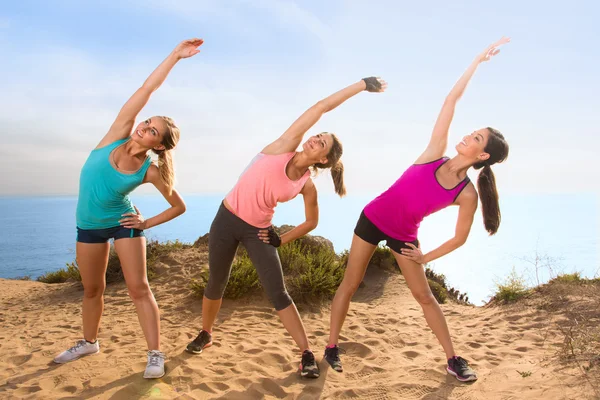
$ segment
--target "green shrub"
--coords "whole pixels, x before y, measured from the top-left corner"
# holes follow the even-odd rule
[[[345,264],[327,244],[314,241],[307,241],[297,240],[277,248],[282,265],[286,287],[294,301],[300,303],[312,303],[332,298],[342,280],[345,268]],[[224,294],[224,298],[235,299],[254,292],[260,285],[256,270],[249,258],[246,250],[240,245],[233,264],[230,278]],[[205,270],[200,275],[200,279],[192,280],[191,287],[196,296],[202,296],[208,280],[209,271]]]
[[[240,298],[257,290],[260,286],[258,275],[247,254],[243,254],[236,258],[232,265],[231,273],[224,294],[224,298],[235,299]],[[192,291],[199,297],[203,296],[205,287],[208,282],[209,270],[204,270],[201,274],[199,280],[193,279],[191,285]]]
[[[191,245],[183,243],[178,240],[161,243],[155,240],[148,240],[146,249],[147,259],[147,276],[150,281],[157,276],[153,268],[154,264],[160,257],[168,254],[171,252],[191,247]],[[72,263],[68,263],[66,269],[63,268],[53,272],[49,272],[37,278],[38,281],[45,283],[62,283],[70,279],[81,281],[81,277],[79,271],[76,261]],[[106,275],[106,282],[109,283],[123,281],[124,279],[119,259],[113,245],[111,245]]]
[[[57,283],[61,283],[65,282],[70,279],[81,281],[81,277],[78,269],[75,263],[66,263],[66,269],[60,269],[56,271],[47,273],[37,278],[37,281],[50,284]]]
[[[492,299],[506,303],[513,302],[526,295],[530,292],[525,283],[525,280],[522,276],[518,275],[513,267],[511,274],[506,278],[504,282],[500,283],[496,283],[496,293]]]
[[[570,284],[568,283],[580,283],[586,281],[586,279],[582,279],[580,273],[578,272],[574,272],[576,273],[569,274],[565,274],[559,275],[555,278],[549,281],[549,283],[557,282]]]
[[[438,302],[438,303],[442,304],[446,302],[447,296],[447,290],[443,287],[437,282],[431,279],[428,279],[428,283],[432,293]]]

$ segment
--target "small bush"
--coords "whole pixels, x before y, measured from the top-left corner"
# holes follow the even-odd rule
[[[296,303],[313,303],[332,298],[342,280],[345,268],[343,257],[338,257],[330,246],[325,243],[297,240],[280,247],[278,251],[282,266],[286,288]],[[223,297],[233,299],[239,298],[256,290],[260,285],[256,269],[249,258],[246,249],[240,246],[233,264],[230,278]],[[191,287],[196,296],[202,296],[208,280],[209,271],[204,270],[201,274],[199,279],[192,281]]]
[[[237,257],[233,263],[231,273],[224,294],[224,298],[236,299],[253,292],[260,287],[259,279],[256,270],[247,255],[243,255]],[[199,297],[203,297],[205,288],[208,282],[209,270],[204,270],[200,276],[200,280],[193,280],[191,284],[192,291]]]
[[[578,272],[574,272],[576,273],[568,274],[563,274],[559,275],[555,278],[549,281],[549,283],[552,283],[556,282],[570,284],[577,283],[581,283],[586,281],[586,279],[582,279],[580,273]]]
[[[370,265],[375,265],[381,268],[389,270],[396,270],[401,271],[391,250],[387,247],[377,246],[372,256],[370,261]]]
[[[496,293],[493,298],[494,299],[506,303],[513,302],[526,295],[530,292],[525,283],[525,279],[521,276],[518,275],[513,266],[513,269],[511,273],[506,279],[503,283],[496,283]]]
[[[81,281],[81,277],[78,269],[75,263],[66,263],[66,269],[61,269],[53,272],[49,272],[37,278],[37,281],[50,284],[57,283],[61,283],[65,282],[70,279]]]
[[[155,240],[148,240],[146,249],[147,259],[147,276],[150,281],[157,276],[153,268],[154,263],[161,257],[171,252],[190,247],[192,245],[183,243],[177,240],[160,243]],[[72,263],[68,263],[66,269],[60,269],[56,271],[47,273],[37,278],[38,281],[45,283],[62,283],[70,279],[81,281],[81,277],[79,271],[76,261]],[[120,261],[113,245],[111,245],[106,275],[106,282],[109,283],[123,281],[124,277],[122,271]]]
[[[442,304],[446,302],[447,296],[447,290],[443,287],[437,282],[431,279],[428,279],[428,283],[433,295],[440,304]]]

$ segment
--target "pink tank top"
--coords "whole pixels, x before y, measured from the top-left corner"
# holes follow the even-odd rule
[[[364,214],[374,225],[387,235],[395,239],[410,242],[416,240],[418,235],[418,229],[422,220],[427,216],[436,212],[452,204],[464,188],[469,182],[468,176],[453,189],[446,189],[436,180],[436,171],[450,158],[445,157],[425,164],[413,164],[403,174],[389,189],[373,200],[364,209]]]
[[[277,203],[289,201],[297,196],[310,176],[309,170],[297,181],[291,180],[286,173],[286,166],[296,153],[291,152],[275,155],[268,155],[260,152],[250,163],[244,171],[236,184],[226,197],[228,203],[236,215],[250,225],[260,228],[266,228],[270,226]]]

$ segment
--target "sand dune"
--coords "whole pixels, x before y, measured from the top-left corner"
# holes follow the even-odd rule
[[[190,294],[189,280],[206,266],[206,253],[193,247],[164,257],[158,267],[159,277],[150,282],[161,309],[163,350],[167,355],[167,374],[160,380],[149,381],[142,378],[146,360],[145,343],[133,307],[123,283],[108,286],[100,336],[101,352],[65,365],[54,365],[51,358],[81,337],[80,317],[82,289],[79,283],[48,285],[36,282],[0,280],[0,358],[4,367],[0,372],[0,398],[47,399],[347,399],[577,399],[594,398],[578,370],[561,367],[553,358],[561,338],[550,329],[547,317],[537,309],[524,306],[478,308],[453,304],[443,305],[459,354],[470,360],[480,379],[472,384],[462,384],[445,372],[444,353],[426,324],[419,307],[410,295],[402,276],[375,269],[369,271],[351,306],[340,345],[347,352],[343,357],[345,372],[340,374],[330,369],[324,361],[320,363],[322,374],[318,380],[303,380],[297,373],[299,354],[268,302],[262,298],[225,302],[214,332],[215,345],[196,356],[185,353],[184,348],[195,336],[200,325],[201,302]],[[301,312],[314,350],[320,360],[327,340],[329,309]],[[523,378],[518,371],[532,374]]]

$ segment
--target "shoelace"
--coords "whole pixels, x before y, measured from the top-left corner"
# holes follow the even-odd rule
[[[339,354],[346,354],[346,352],[344,349],[337,346],[332,348],[327,348],[327,353],[328,357],[329,357],[335,361],[340,361]]]
[[[468,362],[464,359],[461,357],[455,357],[455,361],[458,366],[462,369],[467,369],[468,367]]]
[[[302,364],[305,365],[310,364],[314,364],[315,362],[315,358],[313,353],[311,352],[304,352],[302,358]]]
[[[150,351],[148,355],[149,357],[148,362],[148,366],[159,366],[160,360],[164,359],[164,355],[160,352],[156,351]]]
[[[67,350],[71,353],[75,352],[80,348],[84,347],[86,344],[86,340],[81,340],[77,342],[75,346],[74,346]]]

